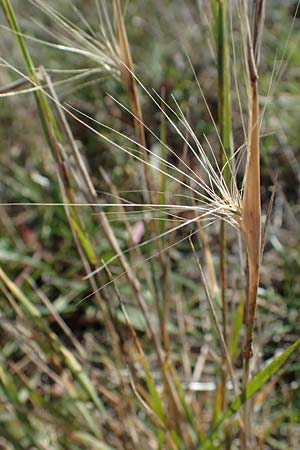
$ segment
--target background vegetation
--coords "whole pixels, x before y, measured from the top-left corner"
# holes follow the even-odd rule
[[[247,279],[246,248],[236,222],[244,193],[247,146],[252,125],[247,94],[250,90],[243,38],[247,23],[243,13],[243,2],[226,1],[130,1],[126,2],[5,0],[1,2],[1,123],[0,306],[0,448],[7,449],[294,449],[299,449],[300,431],[299,341],[300,247],[299,243],[300,149],[299,112],[299,31],[297,3],[268,0],[262,34],[250,29],[261,46],[258,83],[260,115],[261,193],[263,240],[264,244],[254,330],[253,353],[247,374],[247,357],[242,352],[248,328],[246,315]],[[249,24],[254,24],[255,8],[260,2],[248,2]]]

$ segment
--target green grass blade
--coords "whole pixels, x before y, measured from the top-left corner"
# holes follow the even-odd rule
[[[103,417],[106,415],[106,411],[102,402],[92,383],[92,382],[88,376],[84,371],[82,366],[75,357],[68,349],[61,345],[60,352],[63,356],[65,360],[67,366],[69,367],[75,378],[89,397],[93,402]]]
[[[29,316],[36,319],[41,317],[41,315],[39,311],[36,307],[23,293],[14,282],[11,281],[1,267],[0,268],[0,279],[4,284],[17,299],[27,312]]]
[[[72,225],[74,228],[76,232],[81,245],[86,255],[89,262],[94,266],[95,266],[97,262],[97,258],[93,249],[92,245],[90,241],[86,236],[79,224],[76,216],[72,210],[70,210],[70,218]]]
[[[10,0],[2,0],[2,7],[6,16],[8,22],[14,34],[21,52],[29,78],[32,80],[35,85],[39,85],[39,81],[36,73],[35,68],[28,51],[23,38],[11,4]],[[49,121],[53,129],[57,138],[59,137],[59,133],[56,124],[56,122],[52,114],[46,99],[42,91],[38,91],[33,93],[38,107],[38,111],[41,121],[48,145],[52,148],[53,146],[53,138],[49,132]]]
[[[243,323],[244,305],[244,298],[242,298],[238,306],[237,310],[233,319],[231,336],[229,344],[229,351],[232,361],[236,358],[240,349],[238,343],[239,345],[239,340]]]
[[[213,441],[217,436],[220,427],[224,422],[235,414],[246,401],[253,397],[253,395],[261,389],[268,381],[282,366],[290,356],[294,352],[297,350],[300,344],[300,338],[296,342],[289,347],[279,356],[275,359],[266,367],[253,378],[247,385],[246,390],[240,395],[235,398],[228,408],[223,414],[216,425],[213,428],[207,439],[198,447],[198,450],[210,449]]]
[[[100,441],[92,436],[86,433],[81,431],[76,431],[78,432],[73,433],[72,437],[77,441],[83,445],[91,450],[113,450],[113,448],[105,443]]]
[[[30,443],[37,449],[41,449],[41,447],[36,439],[35,432],[24,410],[24,407],[20,401],[19,398],[17,389],[10,374],[4,369],[3,364],[0,364],[0,390],[7,399],[10,405],[12,405],[16,417],[19,422],[20,426]]]

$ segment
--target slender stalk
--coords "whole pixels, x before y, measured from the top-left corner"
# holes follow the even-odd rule
[[[227,22],[227,0],[216,0],[214,4],[216,45],[217,49],[218,92],[218,112],[219,130],[221,142],[220,151],[220,160],[221,166],[224,171],[224,178],[228,187],[230,187],[230,170],[229,163],[231,152],[230,91],[229,53]],[[226,290],[227,292],[227,250],[226,227],[226,223],[221,220],[219,237],[220,241],[220,268],[221,290],[222,318],[223,335],[226,343],[227,341],[227,327],[228,327]],[[226,404],[226,372],[223,371],[222,376],[220,389],[221,389],[221,407],[223,411]]]
[[[229,41],[227,21],[227,0],[217,0],[217,16],[215,19],[216,23],[217,53],[218,85],[218,103],[220,135],[222,144],[221,151],[221,160],[222,168],[224,168],[224,177],[228,186],[230,183],[230,168],[229,163],[231,155],[231,119],[230,96],[230,81],[229,58]]]
[[[117,15],[117,19],[121,60],[121,79],[126,90],[133,115],[133,121],[138,140],[142,150],[143,159],[146,164],[143,164],[144,177],[147,190],[147,196],[150,203],[155,203],[153,197],[153,184],[149,167],[149,156],[146,150],[147,146],[146,141],[144,123],[136,79],[134,75],[134,70],[131,53],[123,17],[120,0],[115,0],[115,4]],[[169,275],[168,254],[164,258],[159,251],[159,257],[162,269],[162,282],[163,288],[155,282],[156,274],[156,270],[153,264],[153,273],[154,283],[157,287],[156,292],[156,302],[160,325],[162,348],[165,354],[166,358],[169,350],[169,338],[167,328],[168,306]],[[173,385],[173,377],[168,364],[162,364],[163,373],[165,380],[165,392],[170,404],[174,404],[174,408],[172,408],[175,412],[176,418],[176,422],[181,420],[177,411],[181,409],[177,400],[177,395],[176,390],[172,389]],[[154,231],[160,233],[160,223],[150,222],[149,227],[150,232]],[[159,342],[155,334],[151,332],[153,341],[159,354]],[[145,321],[149,322],[147,316]],[[162,131],[164,126],[162,123]],[[163,152],[167,149],[163,148]],[[149,330],[152,330],[150,325]]]
[[[252,79],[251,82],[251,87],[249,103],[250,107],[249,130],[250,130],[249,139],[248,155],[243,213],[242,217],[244,237],[246,245],[248,268],[248,289],[245,316],[245,320],[246,330],[244,346],[243,383],[244,389],[249,381],[250,361],[253,354],[252,343],[253,338],[254,324],[257,301],[257,295],[259,280],[259,274],[261,247],[261,230],[260,226],[261,222],[260,189],[260,157],[258,121],[259,116],[259,112],[257,90],[257,80]],[[251,438],[248,404],[246,402],[245,407],[245,427],[244,448],[248,448],[248,443]]]
[[[230,84],[229,63],[229,51],[227,25],[227,0],[217,0],[217,15],[216,19],[217,27],[216,33],[217,39],[217,57],[218,79],[218,105],[219,125],[221,142],[220,155],[221,167],[224,168],[224,179],[229,187],[230,181],[230,175],[229,162],[231,150],[231,135],[230,112],[230,95],[229,88]],[[226,245],[226,225],[222,220],[220,230],[220,261],[221,283],[222,313],[223,329],[225,340],[227,339],[227,305],[226,300],[227,278]]]
[[[146,149],[146,141],[145,132],[143,124],[143,118],[139,95],[136,81],[133,75],[133,64],[128,39],[124,22],[120,0],[115,0],[115,4],[117,15],[118,30],[121,61],[120,69],[121,71],[121,79],[126,90],[133,115],[133,119],[134,125],[139,142],[143,148],[143,159],[148,162],[148,155]],[[143,163],[143,168],[145,180],[149,198],[151,199],[152,186],[150,173],[147,165]]]
[[[263,22],[264,0],[255,0],[253,3],[253,13],[252,36],[251,34],[248,16],[248,7],[245,1],[243,5],[244,25],[246,25],[246,51],[248,79],[248,103],[249,113],[248,136],[248,147],[245,176],[244,181],[244,192],[242,210],[241,227],[246,246],[248,269],[248,289],[246,306],[245,311],[245,335],[243,359],[243,389],[245,390],[249,380],[250,364],[250,360],[253,354],[252,346],[259,280],[259,273],[261,257],[261,207],[260,184],[260,154],[259,121],[258,80],[258,67],[261,31]],[[250,409],[246,402],[244,410],[245,426],[243,437],[243,448],[247,449],[251,444]]]
[[[257,299],[257,294],[259,279],[260,253],[261,245],[261,216],[260,193],[260,157],[259,126],[258,124],[259,112],[257,86],[257,80],[253,79],[251,83],[250,99],[249,140],[247,167],[242,219],[244,236],[246,242],[248,265],[248,294],[246,316],[246,337],[244,351],[245,359],[249,360],[252,356],[252,345],[254,321]]]
[[[201,264],[198,257],[193,243],[190,237],[190,242],[195,258],[196,264],[200,274],[203,284],[208,305],[211,316],[211,319],[217,333],[222,353],[228,369],[233,388],[235,395],[237,392],[236,383],[230,355],[220,326],[218,320],[214,305],[211,297],[203,271]]]
[[[170,300],[170,258],[168,250],[160,257],[162,275],[161,273],[160,282],[162,286],[161,291],[162,300],[160,325],[162,342],[164,351],[167,353],[169,352],[169,338],[167,326]],[[166,120],[164,112],[165,110],[165,106],[164,102],[166,99],[166,88],[162,87],[162,94],[161,110],[162,108],[160,131],[161,151],[162,160],[160,165],[161,169],[159,202],[163,207],[167,202],[167,178],[164,173],[167,169],[167,147],[162,143],[166,142]],[[159,230],[162,235],[166,231],[165,222],[164,220],[159,220]],[[160,251],[167,245],[167,241],[164,237],[160,242]]]

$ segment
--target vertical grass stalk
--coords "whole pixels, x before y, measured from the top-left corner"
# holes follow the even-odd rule
[[[243,358],[243,387],[245,392],[249,377],[250,363],[253,352],[252,346],[259,279],[259,274],[261,255],[261,206],[260,183],[260,153],[259,120],[258,81],[258,67],[261,31],[263,22],[264,0],[253,1],[252,34],[251,34],[248,16],[248,7],[246,2],[243,3],[244,26],[246,27],[245,54],[247,63],[248,81],[248,109],[249,113],[248,134],[248,142],[246,168],[244,180],[244,194],[243,199],[241,225],[246,247],[248,268],[248,292],[245,311],[245,336]],[[245,413],[245,427],[243,439],[243,444],[245,449],[251,445],[251,433],[249,415],[250,415],[249,406],[246,402],[244,413]]]
[[[218,89],[218,115],[219,131],[221,143],[220,148],[220,161],[225,181],[228,187],[230,187],[230,169],[229,164],[231,153],[231,133],[230,88],[229,53],[229,41],[227,21],[227,0],[214,0],[213,8],[215,23],[215,32],[217,55]],[[227,342],[227,301],[226,297],[227,283],[227,250],[226,225],[224,221],[220,222],[220,268],[221,290],[222,317],[223,333],[225,342]],[[223,371],[220,387],[220,396],[216,396],[220,398],[220,405],[216,408],[223,410],[226,404],[226,373]]]
[[[220,155],[220,160],[223,171],[224,178],[228,186],[230,186],[230,171],[229,162],[231,154],[231,148],[230,89],[229,54],[227,22],[227,0],[217,0],[216,5],[216,15],[215,19],[216,27],[217,59],[218,83],[218,111],[219,131],[221,140]],[[220,231],[220,261],[221,285],[223,332],[226,341],[227,332],[226,327],[227,318],[226,289],[227,285],[226,242],[226,227],[224,221],[222,221]]]

